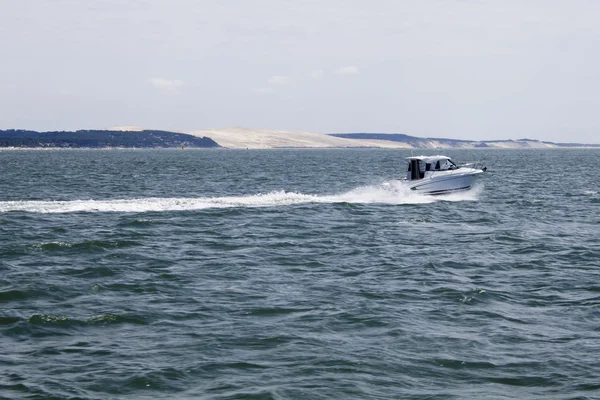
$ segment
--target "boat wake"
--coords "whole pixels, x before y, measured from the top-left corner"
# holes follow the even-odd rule
[[[380,185],[359,187],[344,193],[333,195],[315,195],[281,191],[275,191],[268,193],[242,196],[184,198],[149,198],[102,200],[39,201],[0,201],[0,212],[63,213],[86,212],[117,212],[128,213],[199,210],[217,208],[271,207],[315,203],[386,204],[396,205],[403,204],[426,204],[441,201],[476,201],[480,191],[476,188],[470,191],[441,196],[427,196],[404,189],[384,184]]]

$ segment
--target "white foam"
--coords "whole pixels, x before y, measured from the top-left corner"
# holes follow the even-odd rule
[[[437,196],[438,200],[449,201],[478,201],[479,197],[483,190],[483,185],[477,184],[471,189],[466,191],[462,191],[444,195]]]
[[[436,201],[435,197],[423,195],[410,190],[410,189],[387,183],[379,185],[359,187],[342,194],[327,197],[332,203],[337,202],[341,202],[363,204],[371,204],[375,203],[388,204],[424,204]]]
[[[198,210],[214,208],[251,207],[265,207],[282,206],[311,203],[397,204],[426,204],[441,200],[450,201],[476,200],[478,193],[475,189],[472,193],[468,192],[435,197],[422,195],[409,190],[384,184],[380,185],[359,187],[344,193],[335,195],[315,195],[281,191],[275,191],[268,193],[242,196],[184,198],[150,198],[103,200],[42,201],[6,201],[0,202],[0,212],[19,211],[38,213],[106,212],[129,212],[133,213],[146,212]]]

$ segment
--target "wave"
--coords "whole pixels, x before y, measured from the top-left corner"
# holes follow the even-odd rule
[[[0,212],[63,213],[88,212],[117,212],[128,213],[174,211],[189,211],[216,208],[229,208],[286,206],[304,204],[315,203],[384,204],[398,205],[403,204],[426,204],[438,201],[476,201],[480,190],[475,188],[467,192],[457,193],[441,196],[427,196],[384,183],[380,185],[367,186],[359,187],[344,193],[333,195],[319,195],[288,192],[283,190],[244,196],[210,197],[188,198],[146,198],[103,200],[38,201],[0,201]]]

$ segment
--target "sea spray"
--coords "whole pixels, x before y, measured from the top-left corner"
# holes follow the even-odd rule
[[[281,190],[244,196],[204,197],[192,198],[149,198],[98,200],[44,201],[6,201],[0,202],[0,212],[21,211],[35,213],[109,212],[137,213],[141,212],[186,211],[216,208],[251,207],[263,207],[286,206],[309,203],[392,204],[426,204],[441,200],[457,201],[466,200],[476,200],[478,192],[463,194],[453,194],[439,197],[421,195],[404,188],[399,188],[393,185],[383,185],[361,186],[341,194],[327,195],[305,194]]]

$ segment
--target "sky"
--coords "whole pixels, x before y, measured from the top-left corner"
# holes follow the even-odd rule
[[[415,136],[483,140],[527,138],[559,142],[600,143],[600,1],[592,0],[259,0],[89,0],[0,0],[0,129],[66,130],[99,129],[130,124],[153,129],[186,131],[237,126],[327,133],[344,132],[404,133]]]

